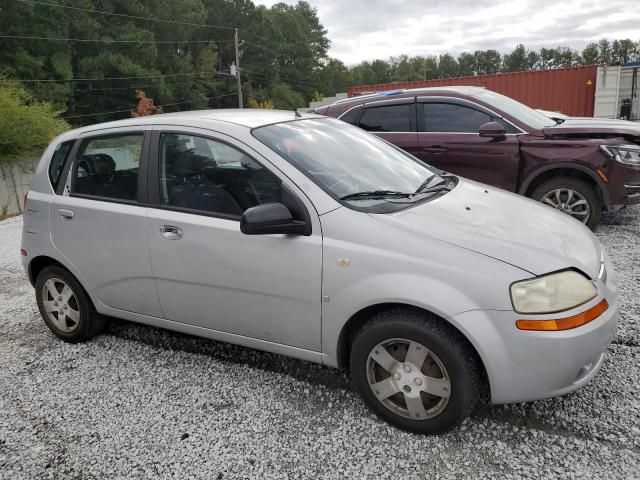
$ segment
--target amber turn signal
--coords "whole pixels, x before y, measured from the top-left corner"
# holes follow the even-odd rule
[[[591,322],[597,318],[608,309],[608,302],[604,299],[599,303],[587,310],[576,315],[559,319],[548,319],[540,320],[524,319],[515,321],[517,328],[521,330],[538,331],[557,331],[573,329]]]

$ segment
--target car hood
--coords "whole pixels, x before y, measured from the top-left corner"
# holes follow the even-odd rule
[[[582,118],[570,117],[560,124],[552,127],[547,127],[542,129],[544,134],[550,136],[584,134],[616,134],[635,137],[640,137],[640,124],[634,122],[616,119]]]
[[[496,259],[520,268],[534,275],[539,275],[568,268],[577,268],[591,278],[597,278],[601,260],[601,245],[591,231],[577,220],[532,200],[469,180],[460,179],[458,185],[450,192],[439,198],[393,214],[380,214],[372,215],[380,221],[398,228],[449,243]]]

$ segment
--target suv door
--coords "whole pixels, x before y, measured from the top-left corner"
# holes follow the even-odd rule
[[[416,156],[431,165],[452,173],[497,187],[512,191],[516,191],[520,158],[516,127],[478,105],[458,99],[449,99],[425,97],[418,99],[418,127],[419,151]],[[481,125],[493,121],[505,126],[506,136],[501,139],[481,137],[478,132]]]
[[[314,351],[320,352],[322,238],[317,214],[304,194],[253,151],[233,138],[205,130],[168,128],[154,132],[152,161],[149,171],[149,185],[152,205],[147,212],[148,240],[153,270],[163,311],[168,320]],[[255,205],[270,202],[285,202],[296,216],[308,216],[314,232],[309,236],[273,235],[250,236],[241,233],[239,222],[242,212]]]
[[[373,102],[365,104],[362,112],[357,121],[357,125],[361,128],[377,135],[391,143],[414,155],[419,151],[418,140],[416,130],[416,112],[415,97],[410,98]]]
[[[62,175],[66,182],[58,182],[56,194],[50,205],[50,222],[52,242],[81,276],[83,285],[92,296],[108,307],[131,312],[162,317],[150,265],[145,228],[146,176],[146,160],[150,131],[140,128],[109,129],[108,133],[92,132],[81,136],[71,153]]]

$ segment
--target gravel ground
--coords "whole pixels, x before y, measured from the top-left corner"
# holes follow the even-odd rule
[[[640,478],[640,345],[638,341],[640,310],[640,208],[631,208],[606,216],[598,234],[615,262],[621,287],[621,318],[617,335],[601,372],[590,385],[569,396],[527,404],[483,408],[454,432],[434,438],[404,433],[377,420],[362,404],[344,376],[337,371],[283,357],[124,322],[113,325],[109,332],[83,345],[68,345],[54,338],[39,317],[31,286],[26,281],[19,259],[21,218],[0,222],[0,478],[196,478],[219,479],[258,478],[591,478]]]

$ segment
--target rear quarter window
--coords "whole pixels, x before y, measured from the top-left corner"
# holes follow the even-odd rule
[[[362,107],[354,107],[349,110],[341,116],[339,118],[340,120],[351,124],[355,124],[362,109]]]
[[[48,172],[50,181],[54,191],[57,189],[64,166],[75,141],[69,141],[58,144],[50,162]]]

